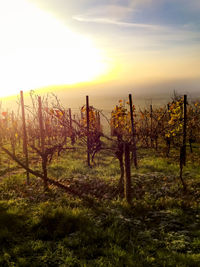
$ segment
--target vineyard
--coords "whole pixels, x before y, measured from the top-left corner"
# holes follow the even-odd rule
[[[56,96],[38,96],[34,92],[30,93],[31,105],[26,105],[26,100],[21,90],[17,112],[0,109],[0,151],[1,155],[0,170],[0,243],[4,245],[0,251],[0,266],[198,266],[200,262],[200,212],[199,200],[200,194],[200,101],[188,101],[187,95],[181,96],[175,94],[165,106],[155,107],[151,105],[142,109],[135,107],[131,93],[126,100],[119,100],[108,118],[102,111],[93,107],[88,96],[77,114],[73,114],[71,108],[64,107]],[[105,131],[106,126],[110,134]]]

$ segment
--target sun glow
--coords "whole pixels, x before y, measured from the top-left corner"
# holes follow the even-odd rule
[[[0,47],[0,96],[6,96],[16,94],[21,90],[28,90],[53,85],[72,84],[94,80],[107,73],[109,64],[103,52],[95,47],[91,40],[79,34],[73,32],[60,22],[43,11],[35,7],[25,0],[0,0],[0,34],[1,38]]]

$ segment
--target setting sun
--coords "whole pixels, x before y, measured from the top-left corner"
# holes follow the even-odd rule
[[[52,85],[69,84],[94,80],[101,76],[106,74],[108,70],[108,62],[103,51],[97,49],[92,41],[88,38],[82,35],[73,32],[63,24],[47,13],[35,7],[26,1],[21,0],[17,1],[9,0],[0,2],[0,32],[1,36],[0,49],[0,71],[1,75],[0,84],[0,96],[6,96],[16,94],[21,90],[28,90]]]

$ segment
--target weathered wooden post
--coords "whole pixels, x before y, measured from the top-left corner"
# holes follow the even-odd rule
[[[72,119],[71,108],[69,108],[69,124],[70,130],[71,144],[74,145],[75,141],[75,136],[74,131],[72,125]]]
[[[71,108],[69,108],[69,122],[70,132],[72,132],[72,119],[71,112]]]
[[[91,166],[90,163],[90,139],[89,134],[90,136],[90,132],[89,129],[90,131],[90,127],[89,112],[89,98],[90,97],[86,96],[86,109],[87,125],[87,162],[89,167]]]
[[[131,199],[132,195],[131,188],[131,176],[130,159],[130,151],[129,144],[127,143],[124,144],[125,158],[125,175],[126,173],[125,177],[124,188],[124,193],[126,201],[130,204],[131,203]]]
[[[98,111],[95,111],[95,126],[97,131],[99,132],[99,122]]]
[[[187,130],[187,95],[184,95],[184,116],[183,131],[183,144],[184,154],[183,163],[185,167],[186,164],[186,146]]]
[[[137,154],[136,141],[135,139],[136,131],[134,123],[133,114],[132,98],[132,96],[133,95],[129,94],[129,101],[130,109],[131,123],[132,135],[133,151],[133,158],[135,167],[138,168],[137,158]]]
[[[40,97],[39,95],[38,100],[38,113],[39,121],[40,133],[41,147],[42,161],[42,165],[44,180],[44,189],[46,190],[48,188],[47,179],[47,155],[45,153],[45,138],[43,122],[42,107],[41,95]]]
[[[186,164],[186,145],[187,129],[187,95],[184,95],[183,110],[183,116],[184,114],[183,123],[183,142],[181,147],[180,148],[180,177],[183,187],[183,188],[186,192],[187,188],[187,187],[182,176],[183,170],[183,166],[187,165]]]
[[[15,125],[14,120],[14,112],[12,111],[11,115],[12,127],[13,131],[12,129],[11,142],[12,150],[14,157],[15,155],[15,149],[16,141],[15,130],[14,132],[15,128],[15,127],[14,123]]]
[[[20,91],[21,104],[22,116],[23,133],[23,153],[24,151],[26,161],[25,162],[27,170],[29,167],[29,163],[28,152],[27,135],[26,126],[25,115],[24,102],[23,91]],[[26,171],[27,177],[27,184],[31,183],[30,182],[29,172],[28,170]]]
[[[171,142],[170,137],[166,137],[166,141],[167,149],[166,156],[168,157],[170,152]],[[170,106],[168,102],[167,107],[168,117],[167,117],[169,121],[171,119],[170,112]]]
[[[150,134],[151,144],[151,148],[153,148],[153,112],[152,103],[150,106],[150,132],[151,130]]]

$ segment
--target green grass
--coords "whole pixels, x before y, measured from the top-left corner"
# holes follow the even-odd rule
[[[106,152],[102,152],[98,155],[92,168],[86,167],[86,155],[77,151],[63,153],[62,157],[53,161],[48,168],[49,176],[68,184],[73,188],[84,192],[89,198],[81,198],[70,196],[54,186],[50,186],[48,191],[44,192],[42,180],[31,176],[31,184],[27,187],[25,172],[17,170],[15,164],[10,164],[11,168],[7,170],[2,164],[7,160],[2,158],[0,192],[0,266],[123,266],[200,266],[200,207],[199,203],[200,193],[200,166],[192,160],[193,155],[188,157],[188,164],[184,169],[184,178],[188,186],[188,192],[184,194],[178,176],[178,164],[174,158],[163,158],[161,154],[145,150],[138,150],[139,169],[132,168],[133,202],[129,206],[115,191],[120,175],[118,161]]]

